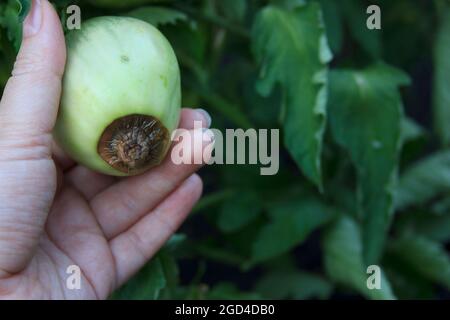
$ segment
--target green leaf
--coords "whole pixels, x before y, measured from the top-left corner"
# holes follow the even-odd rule
[[[448,289],[450,289],[450,259],[446,250],[441,244],[416,234],[406,234],[399,239],[391,243],[390,250],[392,252],[403,261],[408,264],[414,270],[428,279],[444,286]]]
[[[406,144],[410,142],[415,141],[422,138],[426,135],[426,133],[425,129],[418,124],[412,119],[407,117],[402,118],[401,127],[401,137],[402,145]]]
[[[399,166],[401,168],[404,164],[408,164],[417,159],[421,154],[426,143],[429,139],[429,135],[426,129],[421,126],[412,119],[405,116],[402,120],[401,125],[401,138],[400,138],[402,147],[401,152],[401,158]]]
[[[129,281],[111,296],[112,299],[125,300],[153,300],[157,299],[161,296],[164,298],[171,298],[175,296],[176,289],[179,279],[179,270],[174,255],[180,245],[184,243],[186,236],[182,234],[174,234],[167,242],[161,250]]]
[[[400,229],[411,231],[419,235],[424,236],[429,239],[434,241],[446,243],[450,241],[450,211],[448,208],[444,214],[434,214],[428,211],[421,212],[418,214],[413,214],[410,212],[405,212],[405,215],[400,216],[405,220],[400,220],[399,225]],[[450,198],[445,198],[446,201],[450,200]],[[402,226],[401,222],[405,223]],[[406,222],[402,221],[406,220]]]
[[[161,3],[168,3],[173,1],[171,0],[118,0],[84,0],[91,3],[92,5],[109,10],[119,10],[124,8],[131,7],[141,6],[146,4]]]
[[[193,250],[194,251],[201,256],[205,257],[214,262],[219,262],[223,264],[234,266],[246,266],[247,260],[241,253],[236,250],[225,248],[221,245],[216,243],[207,243],[195,242],[191,245],[194,247]],[[242,249],[243,245],[242,243],[239,249],[243,250]],[[227,238],[224,238],[225,242],[227,242]]]
[[[157,255],[136,275],[112,295],[111,299],[118,300],[154,300],[158,299],[160,292],[166,285],[166,280],[161,260]]]
[[[257,193],[251,190],[247,190],[243,191],[236,192],[229,200],[225,202],[220,211],[218,219],[218,225],[221,230],[225,232],[233,232],[245,226],[259,215],[262,209],[260,198],[259,198]]]
[[[170,24],[175,24],[180,21],[186,21],[188,20],[187,16],[183,13],[179,11],[170,8],[153,6],[146,7],[141,7],[137,9],[130,11],[125,15],[132,17],[142,20],[155,26]]]
[[[206,194],[200,199],[194,207],[191,212],[191,215],[200,212],[205,211],[210,208],[222,203],[233,196],[234,195],[234,191],[225,189],[226,190],[222,190]]]
[[[269,97],[263,97],[256,91],[255,84],[258,76],[256,72],[245,80],[243,87],[243,105],[245,105],[245,110],[257,127],[264,128],[275,128],[279,126],[279,120],[281,95],[280,90],[274,90]]]
[[[271,2],[275,5],[282,7],[288,10],[294,10],[306,4],[306,0],[271,0]]]
[[[395,295],[400,299],[432,299],[435,295],[434,284],[430,281],[410,268],[410,266],[399,259],[394,255],[388,252],[383,259],[384,272],[385,271],[389,279]]]
[[[426,279],[419,277],[415,274],[411,277],[409,274],[405,274],[405,270],[395,270],[387,269],[386,273],[389,278],[391,282],[392,287],[395,294],[399,300],[416,300],[433,299],[435,295],[434,285]]]
[[[322,299],[327,299],[330,295],[333,289],[333,286],[321,276],[312,273],[302,272],[293,270],[288,272],[278,271],[267,273],[256,285],[255,290],[261,294],[264,298],[271,299],[302,299],[302,300],[315,298]]]
[[[284,131],[284,139],[286,146],[303,173],[321,189],[322,185],[321,156],[326,115],[327,88],[327,63],[331,60],[332,56],[327,44],[320,8],[317,3],[311,3],[289,11],[273,6],[265,7],[257,16],[253,28],[253,46],[257,60],[261,66],[258,90],[263,96],[269,96],[277,83],[281,85],[284,95],[283,109],[281,116]]]
[[[0,97],[2,94],[2,90],[4,86],[9,78],[11,74],[12,67],[16,57],[16,53],[11,42],[7,39],[6,30],[0,27]],[[0,5],[0,13],[2,10],[2,5]]]
[[[164,25],[160,28],[162,32],[173,46],[181,65],[193,71],[200,80],[207,81],[208,76],[205,69],[207,52],[208,38],[208,30],[204,25],[197,23],[188,23],[188,20],[177,24],[176,26],[171,24]]]
[[[445,215],[449,213],[450,213],[450,197],[447,193],[442,199],[433,203],[430,208],[432,212],[433,213],[440,216],[441,215]]]
[[[229,0],[225,1],[218,1],[217,4],[227,18],[233,20],[242,21],[245,15],[247,8],[247,1],[245,0]]]
[[[450,145],[450,92],[449,88],[450,78],[450,7],[448,3],[442,12],[441,23],[436,39],[434,51],[434,85],[433,94],[434,126],[436,131],[439,135],[441,140],[444,145]]]
[[[8,65],[2,60],[0,60],[0,97],[2,94],[1,89],[6,83],[9,77],[10,73],[9,65]]]
[[[339,0],[339,5],[344,16],[350,32],[352,36],[366,53],[373,58],[380,58],[382,51],[381,32],[378,30],[369,30],[366,25],[367,18],[366,9],[368,7],[363,5],[360,0]]]
[[[19,11],[21,10],[22,6],[20,2],[15,0],[9,0],[7,4],[0,7],[0,26],[6,29],[8,38],[13,44],[17,52],[20,48],[22,37],[22,24],[19,15]]]
[[[257,300],[262,298],[256,293],[240,291],[233,283],[220,283],[215,285],[207,295],[207,299],[214,300]]]
[[[171,299],[176,298],[177,288],[179,281],[179,269],[176,260],[172,254],[167,250],[161,250],[158,255],[164,274],[164,278],[166,279],[166,283],[162,289],[161,287],[161,299]]]
[[[19,21],[22,23],[25,19],[29,12],[31,8],[32,0],[16,0],[19,4],[20,5],[19,14]]]
[[[331,84],[329,110],[331,128],[335,141],[349,153],[358,175],[358,192],[363,224],[363,237],[365,258],[368,263],[373,263],[377,261],[381,253],[388,228],[393,207],[393,187],[395,180],[401,140],[400,132],[402,115],[402,102],[397,86],[408,83],[408,76],[398,70],[380,63],[363,70],[336,70],[331,73]]]
[[[186,240],[186,235],[184,234],[179,233],[171,236],[171,237],[164,246],[164,249],[169,251],[172,252],[176,251]]]
[[[450,191],[450,151],[443,151],[432,155],[411,166],[401,175],[398,186],[396,190],[395,205],[398,210],[400,210],[410,206],[422,204],[443,193]]]
[[[323,240],[323,249],[325,269],[329,277],[338,283],[345,285],[355,290],[368,299],[395,299],[389,282],[382,271],[381,288],[370,290],[367,286],[367,280],[369,276],[366,272],[367,266],[363,260],[363,249],[360,231],[357,224],[351,219],[347,217],[343,217],[338,220],[325,232]]]
[[[162,250],[159,254],[160,261],[163,269],[164,271],[164,275],[167,283],[167,287],[174,289],[178,283],[179,277],[179,271],[178,266],[175,259],[173,255],[171,254],[166,250]]]
[[[319,0],[322,8],[326,30],[327,36],[329,40],[330,47],[333,53],[339,53],[341,50],[343,42],[343,27],[342,14],[340,10],[340,5],[337,1],[323,0]]]
[[[252,247],[252,262],[257,263],[280,255],[288,251],[303,242],[309,235],[313,231],[330,220],[333,216],[334,212],[331,208],[315,200],[307,199],[302,199],[294,201],[274,204],[268,211],[272,218],[271,222],[263,226],[255,240]]]

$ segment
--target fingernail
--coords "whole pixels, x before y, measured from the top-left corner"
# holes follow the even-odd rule
[[[211,125],[212,120],[211,117],[207,111],[203,109],[199,108],[195,110],[200,113],[200,115],[201,113],[206,122],[206,126],[209,128]]]
[[[188,185],[195,184],[201,183],[201,179],[198,175],[194,173],[195,174],[193,174],[189,177],[186,179],[186,183],[190,184]]]
[[[39,31],[41,27],[42,21],[42,5],[41,0],[33,0],[31,9],[24,22],[23,27],[23,37],[26,38],[31,37],[37,34]]]
[[[206,140],[203,141],[205,141],[214,142],[215,140],[215,136],[213,131],[207,128],[202,128],[202,131],[205,138],[206,136]]]

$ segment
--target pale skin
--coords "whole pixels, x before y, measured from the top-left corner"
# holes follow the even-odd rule
[[[24,22],[24,38],[12,75],[8,82],[0,103],[0,299],[105,299],[149,261],[152,257],[179,227],[202,194],[202,182],[196,172],[202,165],[174,165],[169,157],[159,166],[140,176],[120,179],[96,173],[75,163],[61,151],[54,142],[51,134],[57,115],[66,56],[64,38],[59,18],[47,0],[34,0],[31,13]],[[195,120],[202,121],[204,128],[210,125],[210,117],[202,110],[182,109],[180,128],[192,129]],[[67,269],[70,265],[78,265],[82,273],[81,290],[69,290],[66,285]],[[186,146],[193,155],[204,150],[193,150]],[[39,17],[41,22],[36,29],[36,21]]]

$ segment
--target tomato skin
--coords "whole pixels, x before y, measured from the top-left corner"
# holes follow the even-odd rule
[[[59,113],[54,131],[55,138],[60,146],[76,161],[96,171],[111,175],[121,176],[128,175],[116,170],[101,158],[97,149],[100,137],[104,131],[114,120],[133,114],[148,115],[159,119],[168,131],[172,132],[178,124],[181,106],[181,92],[179,68],[175,54],[167,39],[154,27],[140,20],[126,17],[98,17],[85,22],[80,30],[72,31],[66,39],[68,54]]]
[[[86,1],[95,6],[103,8],[124,8],[154,3],[159,2],[161,2],[161,0],[112,0],[88,0]]]

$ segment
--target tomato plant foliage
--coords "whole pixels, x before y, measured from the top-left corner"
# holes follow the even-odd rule
[[[281,119],[285,132],[285,142],[286,146],[299,166],[308,177],[321,188],[322,183],[321,166],[321,154],[326,117],[327,89],[327,63],[331,60],[331,56],[324,33],[324,28],[319,6],[315,2],[293,10],[283,9],[275,6],[262,9],[255,19],[253,31],[253,39],[256,55],[260,63],[260,80],[257,84],[259,92],[264,96],[269,95],[275,83],[280,82],[284,91],[283,107]]]
[[[155,25],[171,42],[181,67],[184,106],[202,107],[212,114],[214,127],[224,132],[228,128],[281,129],[280,170],[275,176],[261,176],[258,165],[211,165],[202,170],[206,193],[184,226],[138,274],[113,295],[112,299],[253,299],[262,298],[325,299],[342,295],[369,299],[436,298],[448,296],[450,285],[450,261],[446,247],[450,240],[450,114],[450,2],[446,0],[425,1],[417,0],[151,0],[120,1],[114,0],[52,0],[64,23],[67,6],[75,4],[81,8],[82,20],[105,15],[130,16]],[[0,3],[0,93],[7,82],[21,41],[22,22],[31,6],[31,0],[7,0]],[[366,25],[368,5],[377,4],[381,10],[381,30],[369,30]],[[367,286],[369,265],[380,266],[380,290],[370,290]]]

